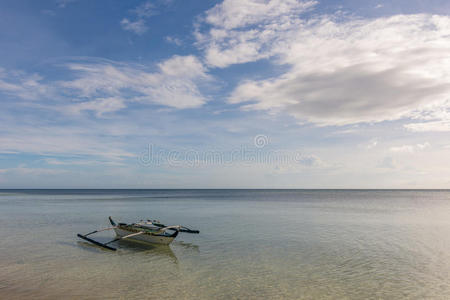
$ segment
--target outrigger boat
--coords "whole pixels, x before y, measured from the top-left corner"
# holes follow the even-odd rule
[[[108,245],[119,240],[127,239],[144,242],[162,244],[167,245],[171,243],[180,232],[193,233],[198,234],[199,230],[193,230],[183,226],[178,225],[174,226],[167,226],[155,220],[140,221],[140,222],[128,224],[124,223],[117,223],[109,216],[109,220],[112,226],[107,228],[99,229],[83,235],[81,234],[77,234],[78,237],[99,246],[115,251],[117,249]],[[108,230],[114,230],[117,236],[116,238],[106,243],[102,243],[88,237],[89,235]]]

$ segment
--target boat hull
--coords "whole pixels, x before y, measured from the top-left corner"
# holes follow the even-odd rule
[[[138,235],[127,238],[128,239],[138,241],[155,244],[159,244],[168,245],[173,241],[175,237],[164,236],[158,235],[153,235],[146,233]],[[122,237],[131,234],[136,232],[134,232],[130,231],[119,228],[115,228],[114,230],[116,234],[118,237]]]

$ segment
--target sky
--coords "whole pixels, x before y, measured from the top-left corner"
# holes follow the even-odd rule
[[[450,2],[443,0],[340,1],[324,0],[235,0],[213,1],[183,0],[120,1],[54,0],[32,1],[0,1],[0,188],[421,188],[450,188],[450,30]]]

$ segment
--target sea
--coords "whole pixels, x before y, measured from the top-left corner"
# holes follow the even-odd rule
[[[0,190],[0,299],[450,299],[450,191],[446,190],[83,190]],[[167,225],[181,225],[200,230],[200,234],[181,233],[170,246],[143,244],[124,240],[111,244],[117,251],[103,249],[78,238],[77,233],[86,233],[109,226],[108,215],[118,221],[130,223],[141,220],[156,219]],[[114,238],[114,232],[106,231],[92,236],[104,243]]]

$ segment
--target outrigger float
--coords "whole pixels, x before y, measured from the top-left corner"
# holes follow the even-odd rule
[[[77,234],[78,237],[101,247],[114,251],[117,249],[108,245],[119,240],[127,239],[144,242],[168,245],[174,240],[177,235],[181,232],[198,234],[199,230],[193,230],[183,226],[178,225],[174,226],[167,226],[155,220],[139,221],[141,222],[128,224],[124,223],[117,223],[109,216],[109,220],[112,226],[107,228],[99,229],[83,235],[81,234]],[[106,243],[102,243],[88,237],[89,235],[108,230],[114,230],[117,236],[116,238]]]

